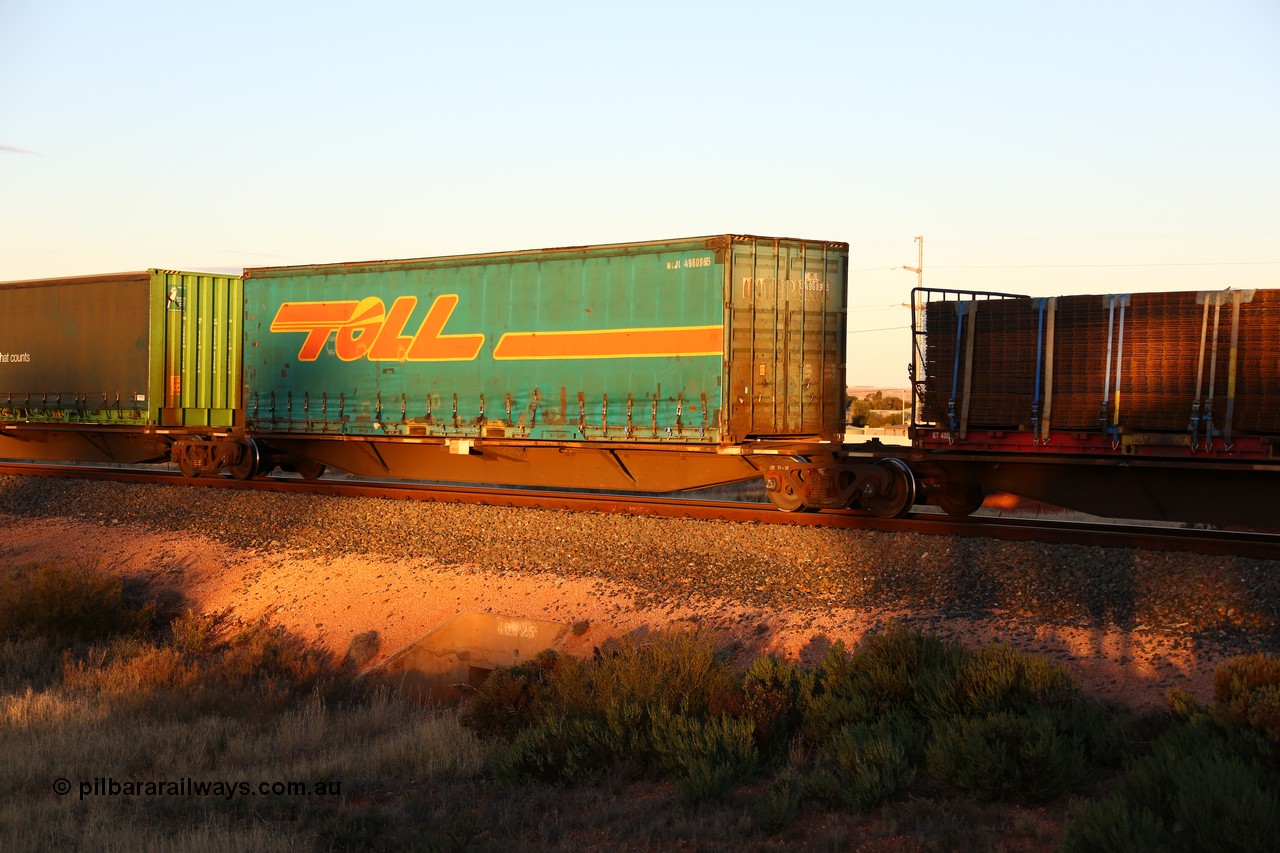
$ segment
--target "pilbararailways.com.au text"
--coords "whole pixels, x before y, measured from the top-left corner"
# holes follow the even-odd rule
[[[74,783],[61,776],[53,782],[54,792],[62,797],[76,788],[80,798],[128,796],[147,797],[173,796],[182,797],[220,797],[229,801],[235,797],[270,796],[341,796],[341,780],[293,781],[196,780],[190,777],[174,780],[118,780],[112,777],[99,777]]]

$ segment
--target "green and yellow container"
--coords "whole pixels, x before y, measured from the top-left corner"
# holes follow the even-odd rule
[[[86,423],[143,426],[236,426],[240,408],[242,353],[242,288],[241,277],[154,269],[138,272],[0,283],[0,423]]]

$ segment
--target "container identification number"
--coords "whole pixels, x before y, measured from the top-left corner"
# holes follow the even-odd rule
[[[667,262],[665,267],[669,270],[708,267],[712,267],[712,260],[711,256],[702,256]]]

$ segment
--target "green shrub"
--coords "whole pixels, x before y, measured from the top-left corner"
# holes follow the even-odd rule
[[[1089,761],[1105,767],[1118,768],[1150,750],[1153,733],[1165,725],[1166,721],[1158,716],[1141,717],[1133,712],[1110,708],[1082,695],[1061,706],[1054,706],[1051,713],[1060,733],[1079,739]]]
[[[1217,703],[1228,704],[1260,687],[1280,685],[1280,657],[1257,653],[1232,658],[1219,665],[1214,673],[1214,698]]]
[[[496,667],[477,689],[462,712],[461,720],[464,725],[481,735],[510,737],[527,728],[534,726],[547,713],[548,699],[548,664],[553,658],[549,655],[542,655],[535,659],[512,667]]]
[[[1101,840],[1135,838],[1140,831],[1160,843],[1159,849],[1179,851],[1243,851],[1271,849],[1280,831],[1280,798],[1274,757],[1268,755],[1263,739],[1246,731],[1232,731],[1203,717],[1187,722],[1179,722],[1157,741],[1149,754],[1133,762],[1127,773],[1118,780],[1113,794],[1099,802],[1083,806],[1073,813],[1066,830],[1064,846],[1072,850],[1102,849],[1097,846]]]
[[[744,777],[741,768],[733,762],[714,758],[700,758],[692,761],[676,776],[675,787],[678,801],[687,808],[710,802],[722,801],[728,793],[740,784]]]
[[[811,743],[821,743],[827,741],[848,724],[868,721],[875,715],[877,708],[863,690],[859,680],[855,656],[849,652],[842,642],[837,642],[828,650],[812,680],[801,690],[800,697],[802,719],[801,726],[802,736]]]
[[[894,621],[880,633],[868,635],[860,645],[854,663],[854,670],[863,692],[885,709],[896,707],[913,701],[917,681],[927,673],[954,671],[967,654],[963,646],[954,642],[945,642],[935,635],[927,634]]]
[[[1087,802],[1078,806],[1072,811],[1065,829],[1062,842],[1062,853],[1099,853],[1104,850],[1128,853],[1168,853],[1175,848],[1163,822],[1146,808],[1131,808],[1123,799],[1111,797],[1102,800]]]
[[[1231,659],[1220,665],[1215,672],[1215,713],[1231,723],[1250,727],[1264,734],[1273,741],[1280,741],[1280,657],[1252,654]]]
[[[141,634],[153,628],[159,608],[156,602],[136,600],[137,596],[129,594],[122,578],[93,569],[44,564],[18,569],[14,574],[0,579],[0,639],[23,639],[45,637],[60,645],[104,639],[114,636]]]
[[[558,669],[550,676],[556,699],[566,712],[594,715],[606,707],[630,703],[691,714],[719,714],[739,707],[740,680],[725,662],[717,658],[714,637],[699,632],[672,632],[625,638],[581,667]]]
[[[720,797],[752,774],[759,763],[752,720],[725,716],[692,716],[661,706],[646,706],[633,702],[618,702],[597,716],[554,714],[517,733],[510,745],[496,753],[493,770],[498,779],[510,783],[530,779],[558,783],[574,783],[596,778],[609,768],[628,761],[648,772],[661,773],[675,780],[680,800],[689,805]]]
[[[910,729],[888,720],[871,725],[861,724],[847,727],[826,746],[826,751],[834,761],[833,774],[838,784],[839,797],[846,807],[858,811],[883,802],[905,789],[915,777],[916,763]]]
[[[666,709],[678,713],[719,715],[729,710],[740,710],[743,703],[739,681],[727,665],[716,658],[714,646],[708,636],[689,633],[663,633],[640,640],[629,637],[588,661],[547,651],[533,661],[514,667],[498,667],[482,684],[463,712],[463,723],[480,734],[508,736],[555,715],[602,719],[623,709]]]
[[[495,753],[492,759],[492,766],[496,779],[513,786],[530,779],[559,784],[580,783],[596,778],[608,761],[608,757],[600,754],[601,733],[598,721],[554,715],[520,731],[509,745]]]
[[[881,713],[914,705],[918,681],[930,673],[952,673],[965,653],[962,647],[895,622],[888,625],[882,632],[866,636],[854,654],[849,653],[842,643],[836,643],[828,652],[818,669],[815,683],[805,704],[805,736],[816,743],[824,740],[848,724],[867,721]]]
[[[651,709],[649,743],[659,768],[678,776],[688,773],[695,766],[727,767],[743,778],[754,769],[758,760],[752,720],[723,716],[695,716],[673,712],[664,708]]]
[[[1043,658],[1026,654],[1005,646],[993,645],[975,652],[960,649],[946,667],[938,667],[923,673],[916,687],[916,703],[922,714],[935,720],[953,716],[983,715],[999,711],[1017,712],[1044,705],[1062,705],[1075,699],[1079,694],[1078,684],[1066,669]]]
[[[764,831],[770,833],[777,832],[792,822],[798,814],[803,799],[803,789],[791,773],[783,773],[772,783],[760,797],[752,801],[751,808],[758,826]]]
[[[764,752],[775,756],[781,752],[802,723],[804,698],[813,694],[815,676],[811,670],[802,670],[789,663],[767,656],[755,660],[743,677],[742,694],[742,714],[754,723],[756,741]]]
[[[1082,784],[1085,768],[1085,752],[1079,740],[1061,733],[1056,717],[1045,708],[1022,713],[998,712],[975,718],[957,717],[936,722],[927,754],[927,765],[931,775],[981,799],[997,799],[1031,803],[1046,802]]]

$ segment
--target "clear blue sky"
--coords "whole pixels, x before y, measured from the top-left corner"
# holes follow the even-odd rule
[[[925,235],[925,284],[1046,294],[1280,286],[1280,3],[1270,0],[1039,3],[733,2],[678,3],[184,2],[0,0],[0,280],[161,267],[222,270],[274,264],[409,257],[737,232],[850,241],[850,380],[857,384],[904,385],[909,295],[917,234]]]

